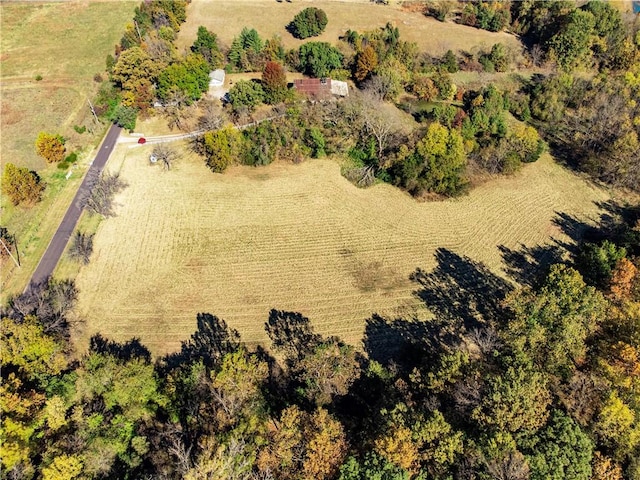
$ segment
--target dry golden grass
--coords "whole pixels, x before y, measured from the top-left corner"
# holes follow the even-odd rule
[[[2,135],[0,139],[0,160],[39,170],[46,166],[35,153],[33,145],[39,131],[44,130],[59,133],[69,139],[71,144],[87,144],[89,135],[77,136],[72,126],[90,123],[90,113],[87,106],[87,98],[92,95],[98,85],[93,80],[94,74],[104,71],[106,54],[113,54],[114,46],[119,40],[127,23],[131,21],[137,1],[133,0],[113,1],[32,2],[0,3],[1,34],[0,53],[2,60],[0,96],[2,107]],[[37,75],[43,76],[41,81],[34,80]]]
[[[76,332],[76,340],[82,348],[91,334],[100,332],[120,341],[137,336],[157,354],[173,350],[194,331],[197,312],[217,314],[240,331],[245,342],[265,342],[264,324],[271,308],[299,311],[310,318],[320,333],[338,335],[357,346],[367,319],[375,312],[384,315],[428,315],[408,277],[418,267],[429,271],[435,266],[434,251],[443,247],[485,264],[498,274],[503,268],[498,245],[510,247],[541,245],[553,238],[567,240],[552,221],[560,211],[587,220],[598,215],[594,201],[606,200],[608,195],[557,165],[547,156],[514,177],[495,180],[475,189],[468,197],[440,202],[420,203],[394,187],[385,184],[359,190],[340,176],[338,164],[330,160],[309,160],[299,165],[276,164],[261,168],[235,167],[223,175],[209,173],[201,160],[187,154],[170,173],[149,165],[147,159],[151,146],[128,149],[122,145],[115,154],[110,168],[119,170],[129,186],[118,198],[117,216],[100,223],[92,262],[77,275],[80,298],[76,314],[87,322]]]
[[[203,25],[218,35],[223,45],[229,46],[234,37],[238,35],[244,26],[255,28],[264,39],[280,34],[286,48],[294,48],[307,41],[324,41],[335,43],[348,29],[360,31],[370,30],[381,27],[390,22],[399,28],[401,39],[416,42],[421,50],[438,55],[449,50],[469,50],[473,47],[482,45],[489,46],[501,42],[518,47],[520,42],[513,36],[505,33],[494,33],[452,23],[443,23],[419,13],[404,11],[398,6],[377,5],[367,1],[305,0],[298,0],[294,2],[277,2],[273,0],[193,0],[187,11],[187,22],[182,26],[177,43],[180,49],[189,48],[195,39],[198,26]],[[307,6],[322,8],[327,14],[329,22],[323,35],[302,41],[292,37],[285,28],[295,15]]]
[[[1,222],[18,240],[23,267],[17,268],[9,261],[3,261],[0,267],[0,288],[3,301],[7,296],[23,290],[73,198],[92,153],[106,127],[102,126],[81,135],[74,132],[73,125],[92,125],[87,99],[97,87],[92,75],[105,69],[105,56],[113,51],[114,45],[120,38],[127,22],[131,21],[137,1],[75,1],[65,2],[0,2],[0,57],[2,64],[0,71],[0,168],[7,162],[37,170],[47,184],[43,200],[34,208],[14,207],[3,197],[1,207]],[[78,164],[69,180],[65,178],[67,172],[57,169],[55,165],[47,165],[35,152],[34,143],[38,133],[43,130],[62,134],[66,138],[68,151],[80,150]],[[36,74],[43,76],[41,81],[35,81]]]

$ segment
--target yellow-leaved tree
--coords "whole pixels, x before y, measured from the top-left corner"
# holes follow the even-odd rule
[[[65,157],[66,149],[64,145],[65,141],[63,137],[57,134],[51,134],[44,132],[40,132],[36,140],[35,145],[37,154],[45,159],[49,163],[54,163],[62,161]]]

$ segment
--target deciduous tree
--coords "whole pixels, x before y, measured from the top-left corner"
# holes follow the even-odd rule
[[[233,163],[238,160],[242,146],[242,137],[238,131],[229,126],[219,130],[205,133],[203,137],[204,150],[207,157],[206,162],[210,169],[215,172],[222,172]]]
[[[6,163],[2,177],[2,191],[11,201],[14,205],[18,205],[22,203],[33,204],[40,200],[45,185],[41,180],[38,174],[25,167],[18,167],[11,163]]]
[[[350,346],[343,343],[336,339],[332,339],[319,344],[296,365],[297,375],[302,382],[305,396],[310,400],[320,406],[331,403],[335,396],[345,395],[351,385],[359,375],[360,369],[355,350]]]
[[[245,109],[249,112],[251,112],[260,104],[265,100],[264,91],[261,85],[257,82],[245,80],[238,80],[233,86],[228,93],[229,101],[235,113],[240,112]]]
[[[36,153],[50,163],[55,163],[64,160],[66,150],[64,145],[65,141],[60,135],[54,134],[49,134],[44,132],[40,132],[35,143],[36,149]]]
[[[300,46],[299,53],[301,69],[307,74],[313,77],[321,78],[328,77],[332,70],[340,68],[342,64],[343,55],[337,49],[327,42],[309,42]]]
[[[265,103],[274,104],[281,102],[286,98],[288,89],[286,73],[281,64],[273,61],[266,62],[266,64],[262,74],[262,80],[265,96]]]
[[[509,344],[550,373],[568,376],[585,358],[587,337],[597,329],[598,323],[603,318],[606,304],[601,293],[586,285],[577,271],[562,264],[553,266],[542,287],[536,293],[529,288],[520,289],[507,298],[506,303],[514,315],[508,325],[506,334]]]
[[[294,37],[301,39],[320,35],[324,30],[328,22],[326,13],[321,9],[313,7],[308,7],[297,14],[287,27]]]
[[[356,55],[356,63],[354,75],[355,79],[359,82],[363,82],[371,76],[378,64],[378,57],[376,52],[371,45],[367,45]]]

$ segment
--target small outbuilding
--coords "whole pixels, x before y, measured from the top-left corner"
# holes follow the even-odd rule
[[[222,69],[218,69],[210,72],[209,77],[210,79],[209,86],[210,90],[212,88],[219,87],[223,86],[225,79],[225,71]]]
[[[331,80],[331,92],[334,96],[345,97],[349,95],[348,84],[344,81],[335,80]]]

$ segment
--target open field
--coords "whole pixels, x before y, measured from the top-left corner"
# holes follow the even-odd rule
[[[37,170],[45,168],[45,162],[35,154],[33,144],[39,131],[46,130],[62,134],[71,145],[87,143],[89,134],[79,135],[72,129],[74,125],[90,124],[91,119],[86,99],[98,88],[93,79],[94,74],[104,71],[106,54],[113,54],[114,45],[119,41],[125,26],[131,20],[137,1],[126,0],[122,1],[80,1],[47,3],[33,2],[0,3],[1,30],[0,57],[2,61],[0,95],[2,106],[2,135],[0,141],[0,158],[2,162],[10,162]],[[43,80],[35,81],[36,75],[41,75]]]
[[[298,311],[309,317],[321,333],[338,335],[358,345],[367,318],[373,313],[423,317],[428,313],[413,293],[418,286],[408,278],[418,267],[429,271],[435,266],[434,251],[442,247],[488,265],[498,275],[503,267],[498,245],[514,248],[544,244],[553,238],[567,240],[554,222],[558,211],[588,220],[597,218],[598,209],[593,202],[608,200],[608,195],[557,165],[547,156],[515,177],[498,179],[475,189],[468,197],[441,202],[419,203],[396,188],[383,184],[360,190],[340,176],[338,164],[330,160],[309,160],[300,165],[276,164],[261,168],[235,167],[222,175],[209,173],[201,160],[188,154],[168,173],[147,163],[151,147],[131,148],[121,146],[110,162],[110,169],[119,171],[129,186],[118,198],[117,216],[99,224],[91,263],[76,276],[80,294],[77,316],[86,320],[75,335],[79,346],[86,346],[88,337],[98,331],[120,341],[137,336],[156,354],[173,350],[194,331],[197,312],[215,313],[241,332],[245,342],[265,342],[264,324],[271,308]]]
[[[180,49],[189,48],[195,39],[198,26],[203,25],[216,34],[223,45],[230,46],[234,36],[238,35],[244,26],[255,28],[264,39],[280,34],[285,46],[289,48],[297,47],[307,41],[324,41],[335,43],[348,29],[360,31],[371,30],[390,22],[399,28],[401,39],[416,42],[421,50],[438,55],[449,50],[469,50],[474,46],[484,45],[490,48],[495,43],[502,42],[519,48],[519,42],[514,36],[504,33],[494,33],[452,23],[443,23],[419,13],[404,11],[397,6],[377,5],[367,1],[307,0],[300,0],[293,2],[277,2],[273,0],[193,0],[187,11],[187,22],[182,26],[177,43]],[[307,6],[313,6],[325,10],[329,20],[325,32],[320,36],[304,40],[297,40],[284,29],[295,15]]]
[[[93,125],[87,101],[99,85],[93,79],[94,74],[104,70],[106,54],[113,53],[114,46],[120,38],[127,22],[131,20],[137,1],[73,1],[65,2],[0,2],[0,112],[0,167],[9,162],[36,170],[47,184],[42,201],[32,208],[12,206],[6,199],[2,199],[1,224],[17,237],[22,264],[19,269],[6,259],[0,267],[0,287],[3,301],[7,296],[23,290],[72,199],[100,138],[106,127]],[[67,172],[47,164],[35,154],[34,143],[38,133],[43,130],[62,134],[67,140],[67,151],[78,151],[79,160],[70,178],[66,179]],[[92,131],[80,135],[73,130],[74,125],[88,125]],[[36,81],[36,75],[42,75],[42,80]]]

